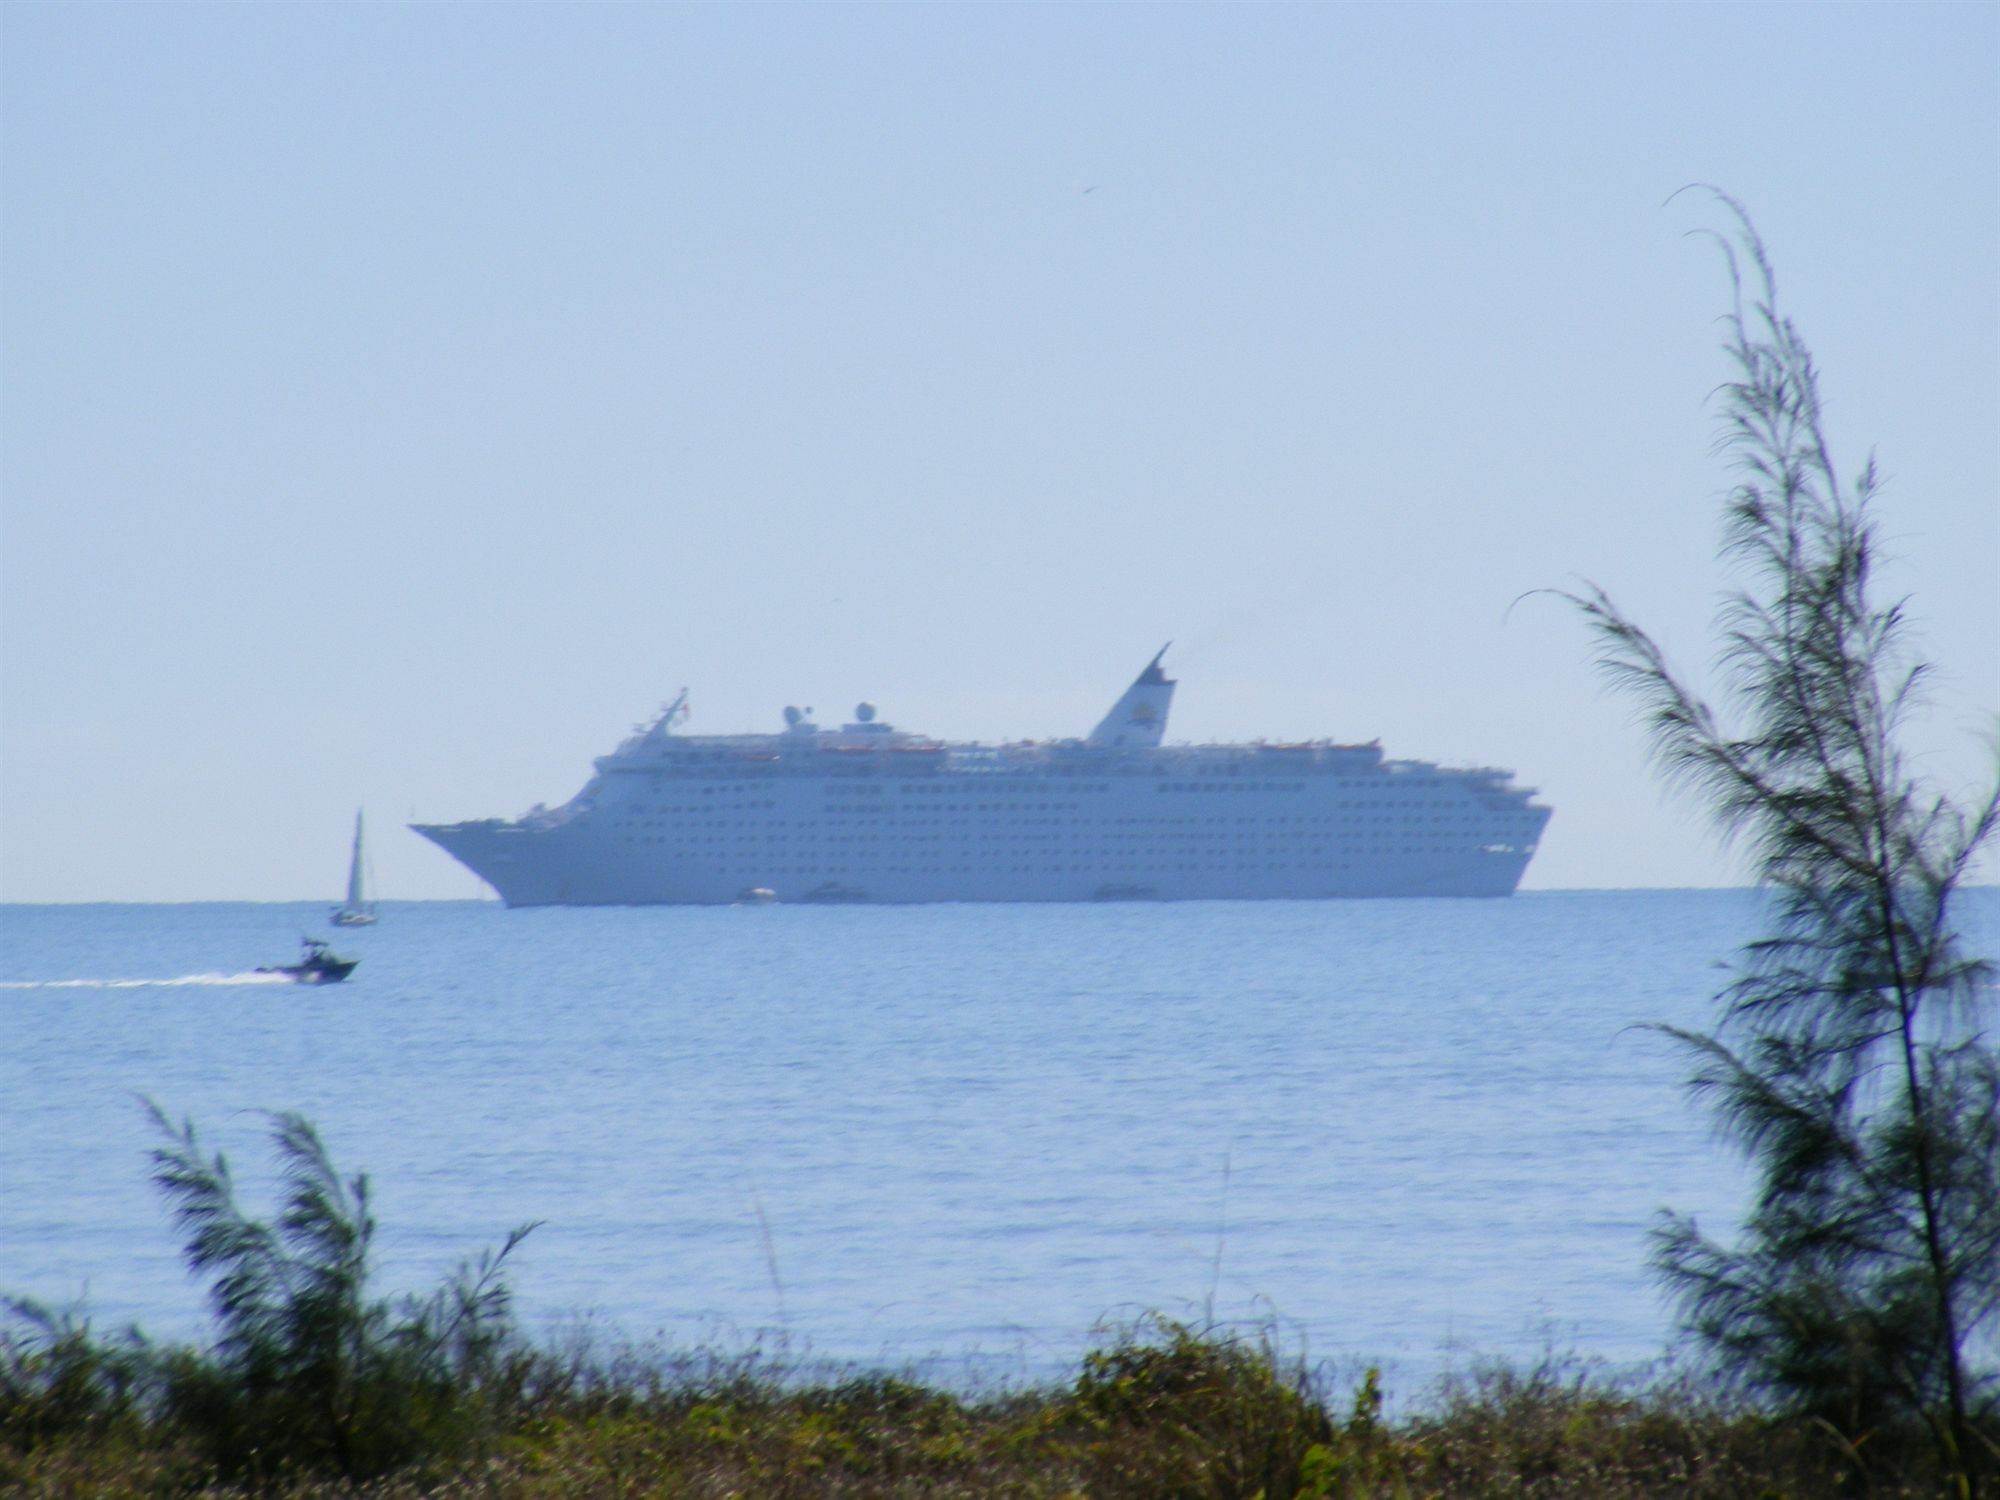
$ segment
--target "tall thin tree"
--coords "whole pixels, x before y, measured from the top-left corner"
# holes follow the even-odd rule
[[[1726,505],[1722,552],[1742,581],[1719,611],[1721,708],[1675,670],[1655,641],[1595,586],[1570,596],[1588,618],[1607,675],[1641,703],[1655,761],[1667,778],[1703,801],[1724,833],[1746,846],[1764,896],[1765,933],[1741,950],[1715,1033],[1673,1031],[1697,1059],[1692,1083],[1757,1172],[1755,1201],[1734,1245],[1711,1241],[1688,1219],[1667,1215],[1655,1237],[1655,1264],[1691,1332],[1738,1386],[1782,1407],[1814,1413],[1853,1435],[1916,1419],[1928,1428],[1958,1492],[1975,1495],[2000,1468],[1995,1422],[2000,1342],[2000,1056],[1984,1029],[1993,1023],[1992,966],[1964,951],[1957,898],[2000,819],[2000,784],[1967,802],[1925,786],[1903,743],[1930,672],[1909,646],[1903,601],[1877,598],[1874,461],[1843,483],[1826,436],[1814,362],[1792,322],[1779,311],[1772,262],[1742,205],[1718,191],[1734,231],[1720,236],[1735,294],[1726,327],[1733,377],[1721,387],[1722,444],[1738,474]]]

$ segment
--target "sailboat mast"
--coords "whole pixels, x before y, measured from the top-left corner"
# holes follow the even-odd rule
[[[357,811],[346,898],[346,909],[353,911],[364,910],[363,873],[363,814]]]

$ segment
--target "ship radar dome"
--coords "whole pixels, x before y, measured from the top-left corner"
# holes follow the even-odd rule
[[[787,726],[795,726],[799,724],[803,717],[801,710],[795,706],[787,706],[783,711],[783,716]]]
[[[855,712],[857,721],[863,723],[873,722],[877,711],[875,705],[865,701],[857,705]]]

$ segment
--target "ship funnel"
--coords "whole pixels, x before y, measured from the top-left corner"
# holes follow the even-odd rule
[[[1164,674],[1160,664],[1167,648],[1163,646],[1148,666],[1137,678],[1088,737],[1089,744],[1111,747],[1156,748],[1163,740],[1175,682]]]

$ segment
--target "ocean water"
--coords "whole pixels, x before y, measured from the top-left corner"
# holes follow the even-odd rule
[[[317,1123],[343,1169],[369,1173],[381,1226],[381,1289],[422,1288],[523,1221],[539,1220],[511,1275],[522,1323],[535,1337],[674,1348],[762,1349],[972,1382],[1061,1377],[1109,1325],[1146,1313],[1257,1325],[1339,1370],[1377,1362],[1405,1398],[1448,1369],[1563,1350],[1625,1368],[1663,1354],[1671,1322],[1645,1266],[1649,1224],[1668,1205],[1725,1229],[1740,1206],[1744,1176],[1681,1087],[1687,1061],[1644,1023],[1709,1024],[1725,958],[1755,927],[1748,892],[1527,893],[1510,900],[510,911],[483,903],[387,904],[381,924],[334,940],[362,964],[347,984],[304,988],[250,972],[291,958],[323,905],[0,907],[0,1293],[83,1307],[101,1328],[136,1322],[156,1338],[200,1335],[206,1312],[147,1171],[146,1096],[227,1153],[249,1205],[275,1201],[264,1111],[300,1110]],[[1978,891],[1971,909],[1984,936],[2000,931],[2000,892]]]

